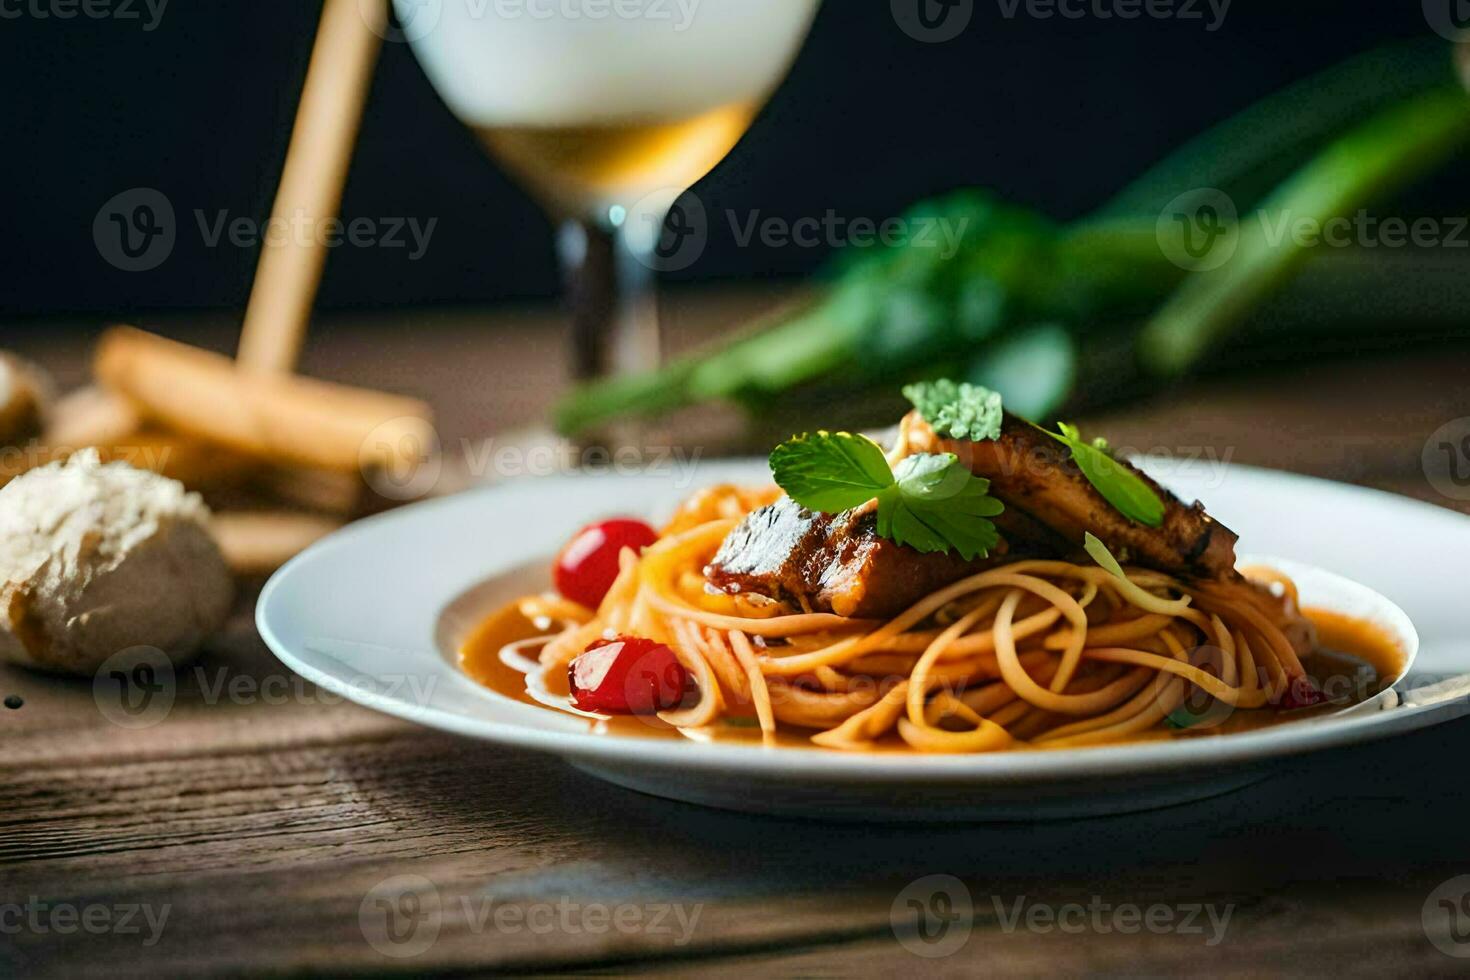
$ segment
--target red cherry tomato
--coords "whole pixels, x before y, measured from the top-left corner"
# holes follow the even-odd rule
[[[599,640],[588,646],[585,652],[571,661],[568,669],[572,704],[582,710],[616,714],[650,714],[676,706],[682,701],[688,680],[688,673],[669,646],[641,637],[620,636],[612,640]]]
[[[624,546],[639,551],[652,543],[659,537],[654,529],[642,521],[631,519],[611,519],[585,526],[573,537],[557,557],[553,568],[555,586],[564,597],[594,610],[599,605],[617,577],[619,569],[618,558]]]

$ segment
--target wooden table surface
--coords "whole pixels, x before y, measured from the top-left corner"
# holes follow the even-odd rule
[[[751,817],[647,798],[593,780],[550,758],[441,735],[341,702],[296,679],[270,656],[250,624],[254,592],[247,587],[228,629],[181,678],[172,711],[156,726],[122,729],[100,713],[89,685],[0,667],[0,695],[20,695],[25,705],[0,713],[0,972],[8,975],[562,971],[573,970],[823,976],[904,972],[1031,974],[1453,972],[1462,965],[1427,939],[1423,916],[1439,915],[1437,886],[1470,871],[1470,787],[1460,771],[1470,749],[1470,719],[1369,746],[1285,763],[1275,779],[1215,800],[1148,813],[1075,822],[965,826],[845,825]],[[1420,467],[1425,440],[1440,423],[1470,414],[1470,351],[1461,345],[1201,382],[1094,421],[1121,446],[1203,447],[1219,457],[1344,479],[1470,510],[1435,493]],[[487,437],[536,419],[560,382],[556,316],[535,311],[350,317],[314,338],[304,366],[311,374],[425,394],[435,400],[445,440]],[[680,336],[697,336],[771,303],[764,297],[726,293],[685,296],[672,305]],[[11,341],[73,384],[85,377],[87,335],[59,326]],[[179,337],[227,347],[230,324],[174,318],[152,323]],[[972,899],[972,919],[950,919],[930,875],[957,877]],[[948,928],[933,944],[913,934],[906,902],[917,894]],[[1139,927],[1155,904],[1190,929]],[[1350,529],[1373,548],[1376,529]],[[1470,935],[1452,951],[1470,956]],[[1047,927],[1053,913],[1073,927]]]

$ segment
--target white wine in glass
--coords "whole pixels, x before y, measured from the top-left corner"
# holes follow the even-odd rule
[[[674,199],[726,156],[781,80],[805,37],[820,0],[393,0],[403,31],[439,94],[500,162],[526,186],[562,225],[558,246],[573,298],[572,375],[581,378],[653,368],[658,361],[660,345],[653,291],[659,230]]]

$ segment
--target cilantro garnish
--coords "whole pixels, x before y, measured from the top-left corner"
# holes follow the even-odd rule
[[[905,458],[891,471],[881,449],[869,438],[848,433],[820,431],[797,436],[777,446],[768,458],[775,482],[799,505],[818,512],[837,513],[877,500],[876,530],[880,536],[923,552],[957,552],[967,560],[988,555],[1000,538],[990,519],[1004,510],[1002,502],[988,495],[989,481],[975,476],[952,454],[916,454]]]
[[[1084,441],[1076,427],[1065,423],[1058,423],[1059,432],[1041,431],[1069,447],[1074,460],[1085,477],[1112,506],[1130,520],[1151,527],[1161,527],[1165,510],[1164,502],[1154,490],[1131,469],[1113,457],[1105,440]]]
[[[1002,512],[1004,507],[1001,501],[988,495],[989,481],[972,475],[954,454],[916,454],[900,461],[893,474],[896,485],[880,494],[877,521],[877,533],[900,544],[907,544],[922,552],[949,551],[951,546],[967,560],[986,556],[999,542],[998,532],[989,518]]]
[[[1001,431],[1003,414],[1001,395],[981,386],[941,379],[906,385],[902,392],[938,434],[953,438],[979,441],[997,438]]]

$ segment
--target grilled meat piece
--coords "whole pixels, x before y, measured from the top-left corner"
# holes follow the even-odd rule
[[[1092,487],[1063,446],[1023,420],[1007,415],[999,439],[976,442],[940,438],[915,414],[905,427],[910,452],[954,452],[976,474],[990,480],[990,493],[1005,502],[1006,511],[994,518],[1002,542],[990,557],[968,562],[953,554],[923,553],[878,537],[871,506],[836,515],[812,513],[786,497],[750,513],[727,537],[705,573],[716,587],[772,597],[853,618],[889,618],[924,596],[972,573],[1022,558],[1041,557],[1088,561],[1082,554],[1085,533],[1092,532],[1122,560],[1180,576],[1238,583],[1234,565],[1235,534],[1209,517],[1198,502],[1188,506],[1140,473],[1166,504],[1162,527],[1151,528],[1128,521]]]
[[[966,562],[956,554],[922,553],[877,536],[872,509],[860,508],[837,515],[813,513],[785,496],[751,513],[727,537],[704,574],[716,587],[734,592],[755,593],[800,604],[804,601],[811,609],[856,618],[889,618],[930,592],[997,563],[997,557]]]
[[[785,496],[750,513],[728,536],[704,573],[712,584],[727,591],[759,594],[847,617],[889,619],[922,597],[961,578],[1020,557],[1058,557],[1070,549],[1066,541],[1021,512],[1007,512],[994,518],[1003,538],[991,557],[966,561],[957,554],[923,553],[877,536],[874,510],[864,507],[836,515],[813,513]]]
[[[1081,549],[1086,531],[1095,535],[1123,561],[1190,578],[1234,579],[1236,534],[1210,517],[1199,502],[1187,505],[1145,475],[1138,474],[1165,502],[1163,524],[1157,529],[1133,523],[1116,510],[1086,479],[1065,446],[1020,418],[1006,414],[999,438],[979,442],[941,438],[915,412],[907,421],[908,447],[912,452],[955,453],[975,474],[991,480],[990,493],[1004,502],[1008,512],[1021,511],[1066,539],[1072,549]]]

